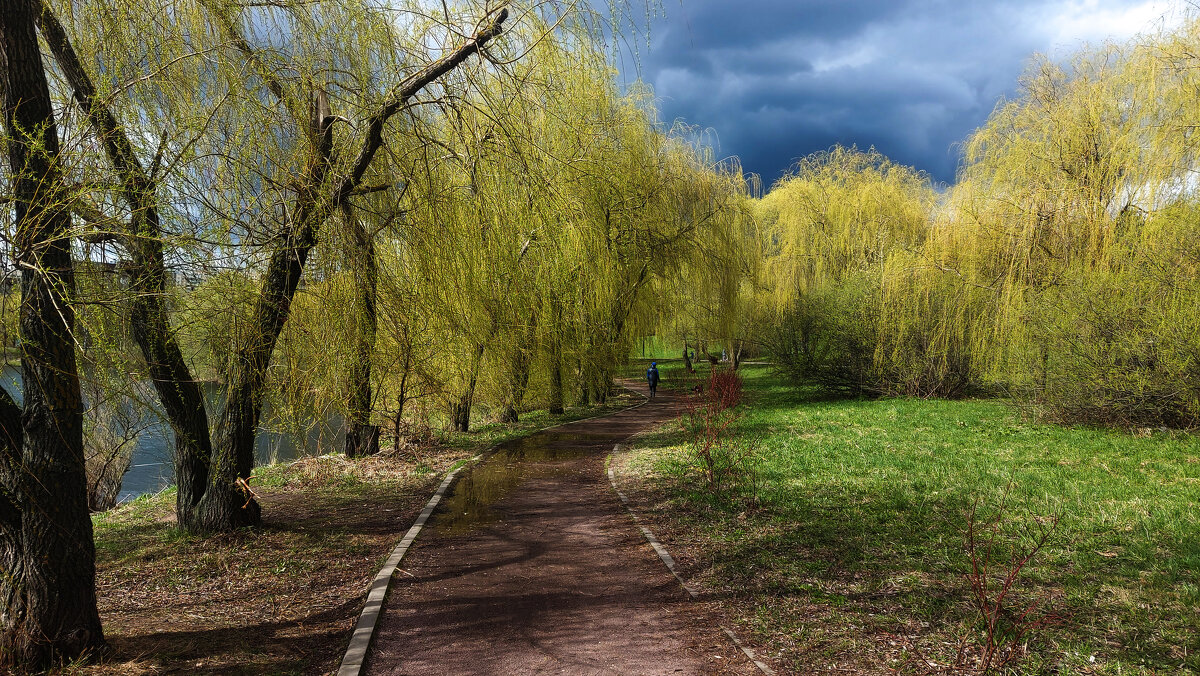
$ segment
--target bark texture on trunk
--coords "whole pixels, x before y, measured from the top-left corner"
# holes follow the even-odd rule
[[[207,486],[211,453],[208,416],[202,392],[187,366],[170,325],[165,305],[166,275],[156,182],[144,169],[123,127],[112,112],[98,99],[93,81],[75,51],[64,28],[47,6],[42,3],[38,18],[40,30],[100,141],[121,183],[121,193],[131,212],[131,220],[120,242],[130,255],[130,286],[133,292],[130,316],[131,333],[146,363],[150,377],[175,437],[175,479],[178,486],[176,512],[180,526],[191,527],[192,512]]]
[[[91,654],[104,646],[95,593],[95,557],[90,516],[87,507],[86,478],[82,439],[82,404],[73,342],[74,314],[71,304],[74,282],[70,246],[69,202],[57,162],[59,143],[35,29],[40,6],[33,0],[8,0],[0,5],[0,75],[16,216],[16,259],[22,271],[20,319],[24,389],[19,464],[11,444],[3,453],[5,497],[1,506],[0,560],[7,564],[0,586],[0,664],[16,664],[31,671]],[[15,405],[9,400],[0,406],[0,417],[9,425]],[[9,444],[16,442],[14,429],[3,436]]]
[[[505,408],[500,422],[513,423],[519,422],[519,410],[522,405],[528,389],[536,341],[538,322],[538,313],[536,309],[531,314],[529,321],[525,328],[524,340],[514,356],[510,381],[510,390]]]
[[[345,454],[350,458],[377,454],[380,449],[379,441],[381,434],[381,427],[373,424],[362,425],[355,424],[348,427],[346,431]]]
[[[235,353],[232,360],[226,403],[220,414],[214,436],[208,484],[196,508],[191,528],[201,531],[224,531],[261,523],[261,510],[248,485],[255,461],[254,451],[256,430],[261,416],[267,371],[271,355],[288,316],[308,254],[316,243],[313,208],[310,203],[297,212],[297,222],[290,226],[271,257],[252,316],[253,335]]]
[[[328,173],[332,151],[332,116],[323,115],[320,98],[311,121],[315,152],[291,212],[295,217],[285,228],[271,256],[252,318],[253,336],[235,352],[226,405],[220,415],[215,433],[208,486],[196,509],[195,529],[205,531],[227,530],[260,522],[261,510],[247,484],[254,464],[254,434],[261,416],[267,365],[290,309],[308,255],[317,242],[317,228],[351,197],[383,143],[384,124],[403,108],[412,96],[462,63],[500,32],[509,12],[502,8],[490,25],[460,47],[408,77],[391,98],[365,120],[365,130],[359,150],[346,176],[330,182]]]
[[[549,413],[556,415],[564,414],[564,391],[562,371],[562,338],[560,333],[562,325],[562,309],[561,300],[551,299],[554,322],[551,328],[550,363],[550,398]]]
[[[552,356],[550,379],[550,388],[551,386],[549,413],[556,415],[560,415],[565,412],[564,391],[562,374],[561,355],[559,351],[555,350]]]
[[[194,531],[224,531],[259,523],[261,511],[248,484],[254,464],[254,437],[261,414],[267,365],[285,323],[308,255],[315,243],[319,226],[351,197],[383,142],[383,126],[419,91],[463,62],[501,32],[508,10],[502,9],[491,24],[463,45],[408,77],[388,100],[367,119],[365,133],[348,174],[335,181],[328,180],[334,119],[318,105],[310,124],[314,153],[292,210],[293,220],[286,225],[271,256],[253,316],[257,332],[234,354],[226,405],[219,415],[215,437],[209,437],[208,418],[199,386],[191,376],[171,332],[162,299],[165,282],[165,270],[154,180],[144,172],[124,131],[110,111],[96,101],[95,90],[59,22],[38,0],[21,0],[5,10],[27,10],[30,27],[36,19],[122,181],[122,191],[134,214],[125,243],[133,260],[131,283],[137,293],[132,312],[132,331],[148,365],[154,385],[176,435],[177,514],[181,526]],[[253,61],[256,57],[247,42],[234,36],[233,45]],[[279,98],[286,89],[264,70],[267,86]]]
[[[583,407],[591,406],[591,390],[590,375],[586,369],[585,359],[581,356],[578,361],[577,368],[579,376],[579,381],[578,406]],[[588,354],[593,350],[589,345]]]
[[[23,578],[23,565],[24,551],[22,535],[22,503],[19,482],[22,473],[21,458],[23,443],[23,434],[20,410],[6,390],[0,389],[0,631],[7,632],[10,622],[9,614],[20,607],[21,601],[18,597],[20,586],[17,582]],[[8,638],[0,638],[0,667],[15,657],[4,655],[5,645],[13,641]]]
[[[478,378],[478,374],[486,346],[482,343],[478,343],[475,348],[471,364],[471,369],[469,379],[464,390],[451,407],[451,423],[454,430],[468,432],[470,428],[470,415],[473,404],[473,400]]]
[[[378,275],[376,253],[373,238],[347,202],[342,210],[353,239],[357,298],[356,302],[360,325],[354,337],[355,353],[349,376],[348,417],[344,453],[351,458],[379,453],[380,427],[371,424],[372,393],[371,378],[377,331],[377,316],[376,307]]]

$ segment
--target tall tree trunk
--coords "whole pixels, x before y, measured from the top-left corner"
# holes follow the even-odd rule
[[[332,116],[324,115],[319,100],[310,123],[316,150],[291,213],[295,214],[271,256],[251,322],[255,330],[247,343],[235,351],[226,405],[219,418],[215,434],[208,487],[196,508],[195,529],[206,531],[228,530],[260,522],[261,510],[247,484],[254,465],[254,436],[261,414],[266,372],[272,351],[286,321],[307,256],[316,242],[317,228],[354,193],[383,142],[384,124],[403,108],[412,96],[462,63],[498,34],[509,13],[502,8],[490,25],[460,47],[409,76],[397,88],[393,96],[359,125],[365,128],[361,146],[346,175],[336,181],[329,193],[324,195],[332,151]],[[242,40],[238,47],[248,54],[253,52]],[[283,88],[272,80],[272,88],[279,96]]]
[[[170,325],[165,305],[166,274],[155,180],[146,173],[124,129],[110,110],[98,100],[94,84],[72,46],[64,28],[46,5],[42,4],[38,19],[40,29],[73,91],[73,95],[83,108],[121,182],[121,191],[132,215],[121,243],[130,253],[130,286],[133,293],[130,316],[131,333],[143,356],[152,382],[175,437],[175,480],[177,485],[176,516],[183,528],[191,527],[192,511],[201,498],[208,481],[211,446],[208,417],[202,391],[190,372]]]
[[[21,532],[23,503],[19,484],[23,473],[21,458],[23,443],[23,433],[20,408],[5,390],[0,389],[0,632],[7,633],[11,623],[9,613],[22,607],[23,602],[19,595],[22,587],[17,583],[23,578],[24,545]],[[0,637],[0,668],[14,660],[17,656],[7,653],[13,640],[7,637]]]
[[[611,374],[606,366],[601,366],[593,382],[592,397],[592,401],[599,405],[604,405],[612,391],[612,387]]]
[[[578,381],[580,386],[578,400],[577,404],[581,407],[591,406],[591,388],[590,375],[586,369],[585,357],[581,356],[578,361],[577,367],[579,376]],[[592,352],[589,345],[588,354]]]
[[[407,400],[407,383],[411,368],[411,350],[409,346],[406,350],[397,400],[397,407],[393,419],[394,444],[393,449],[396,454],[400,453],[401,432],[404,416],[404,411]]]
[[[508,399],[500,421],[514,424],[519,421],[518,410],[521,406],[528,388],[535,347],[538,321],[538,313],[536,308],[531,314],[525,333],[523,342],[514,357]]]
[[[564,393],[562,367],[562,305],[560,300],[556,297],[551,300],[554,319],[551,329],[550,364],[550,393],[549,412],[554,415],[562,415],[565,411]]]
[[[471,365],[469,380],[464,390],[451,408],[451,421],[453,429],[463,432],[468,432],[470,425],[470,415],[473,404],[473,399],[477,383],[478,374],[486,347],[482,342],[476,345]]]
[[[134,261],[131,284],[136,292],[131,319],[134,337],[143,353],[153,381],[176,436],[177,515],[181,526],[194,531],[222,531],[260,522],[260,510],[247,485],[254,463],[254,437],[260,416],[267,364],[288,314],[308,253],[316,242],[316,230],[334,209],[344,205],[359,185],[381,143],[384,124],[420,90],[453,69],[501,32],[508,10],[498,12],[494,21],[468,42],[408,77],[388,100],[366,120],[364,137],[347,175],[330,187],[326,182],[332,146],[332,118],[317,111],[311,125],[315,154],[293,209],[297,217],[288,225],[271,257],[254,314],[256,333],[234,356],[226,405],[219,418],[215,440],[208,436],[208,419],[200,389],[189,373],[171,333],[161,298],[165,287],[165,272],[154,184],[141,167],[124,132],[110,112],[96,102],[95,90],[58,21],[38,2],[29,4],[31,15],[40,15],[41,28],[122,180],[122,189],[134,215],[126,245]],[[264,69],[268,89],[282,98],[285,88]],[[250,45],[234,36],[233,44],[252,60],[256,58]]]
[[[556,338],[551,352],[550,375],[550,391],[549,412],[554,415],[562,415],[565,411],[565,406],[562,367],[561,342]]]
[[[191,527],[200,531],[223,531],[260,523],[261,510],[248,484],[254,465],[255,434],[261,415],[267,370],[272,352],[288,316],[308,254],[316,242],[313,207],[310,203],[299,211],[297,220],[272,254],[250,325],[254,330],[247,342],[237,349],[232,359],[226,403],[220,415],[215,433],[208,484],[193,516]]]
[[[380,428],[370,422],[372,401],[371,370],[377,335],[377,316],[376,307],[378,275],[376,253],[372,236],[355,216],[348,202],[342,209],[354,243],[355,286],[357,294],[358,331],[354,337],[355,353],[349,375],[350,385],[345,450],[346,456],[351,458],[379,453]]]
[[[23,276],[20,315],[24,399],[19,467],[12,467],[13,449],[5,451],[4,485],[13,489],[0,508],[5,535],[0,535],[0,560],[16,563],[6,571],[0,594],[0,663],[16,664],[34,670],[96,652],[104,643],[95,594],[95,556],[91,521],[87,507],[86,476],[82,437],[82,403],[73,342],[74,314],[70,296],[74,293],[68,202],[58,164],[59,142],[35,29],[39,6],[34,0],[8,0],[0,5],[0,75],[3,79],[4,119],[15,203],[17,260]],[[2,409],[10,416],[13,410],[6,401]],[[18,520],[20,531],[11,530]]]

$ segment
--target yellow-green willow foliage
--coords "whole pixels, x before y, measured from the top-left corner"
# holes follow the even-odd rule
[[[1137,42],[1083,50],[1064,64],[1037,58],[1024,77],[1018,98],[999,105],[987,123],[968,139],[958,183],[939,198],[925,177],[877,155],[838,148],[805,161],[757,205],[768,248],[766,267],[775,312],[773,349],[794,374],[842,389],[948,396],[981,384],[1031,398],[1058,419],[1125,425],[1200,425],[1200,247],[1193,233],[1200,211],[1196,131],[1200,116],[1200,21],[1171,33],[1142,37]]]
[[[414,112],[405,119],[411,143],[392,143],[381,166],[404,183],[402,188],[356,199],[356,218],[373,234],[378,276],[378,329],[371,370],[376,424],[395,419],[408,399],[460,430],[486,418],[512,420],[525,410],[603,400],[610,391],[614,371],[627,355],[632,336],[655,321],[666,304],[655,294],[665,283],[715,260],[730,271],[715,287],[730,305],[739,283],[735,275],[749,266],[737,249],[752,229],[739,171],[717,167],[705,149],[657,126],[648,91],[620,95],[604,52],[583,38],[571,44],[536,41],[526,59],[479,79],[449,107]],[[272,368],[276,411],[295,411],[298,419],[342,406],[358,356],[345,337],[361,330],[356,299],[358,258],[345,226],[331,229],[316,251],[313,280],[298,294]]]
[[[747,182],[736,160],[714,161],[711,150],[701,145],[686,150],[681,144],[678,152],[692,163],[694,189],[688,193],[679,208],[698,229],[674,273],[655,281],[653,298],[656,305],[640,317],[646,335],[670,336],[689,346],[726,350],[735,369],[747,350],[756,350],[764,320],[761,275],[763,239],[753,212],[753,203],[747,191]],[[678,128],[674,131],[682,138],[694,130]]]
[[[931,233],[937,195],[926,175],[888,160],[877,152],[837,147],[803,160],[791,175],[780,181],[756,207],[768,245],[764,277],[770,285],[769,299],[775,316],[769,344],[786,369],[798,378],[811,378],[835,389],[920,395],[954,395],[971,384],[969,340],[962,330],[965,301],[955,283],[945,283],[943,270],[922,252]]]
[[[663,273],[684,233],[674,232],[676,184],[684,191],[695,173],[677,177],[666,135],[655,127],[644,96],[621,98],[592,16],[569,2],[512,3],[502,39],[488,46],[487,55],[447,74],[383,128],[384,142],[344,213],[331,214],[322,229],[271,360],[268,397],[299,424],[310,413],[343,408],[361,355],[351,337],[365,330],[361,313],[362,257],[347,234],[358,223],[369,232],[377,274],[378,327],[370,356],[375,412],[389,414],[413,396],[469,411],[477,381],[490,409],[521,409],[528,388],[554,407],[551,380],[596,397],[606,393],[614,357],[627,337],[626,318],[643,304],[642,281]],[[224,377],[248,326],[268,258],[286,236],[299,197],[324,187],[309,184],[315,159],[306,124],[317,92],[327,93],[333,120],[330,175],[343,175],[356,155],[355,143],[366,120],[402,78],[461,42],[461,28],[497,15],[494,2],[282,2],[245,6],[220,0],[178,0],[152,13],[132,1],[52,3],[95,78],[99,96],[126,128],[137,156],[155,180],[167,264],[202,280],[199,289],[173,292],[171,322],[189,365],[200,377]],[[82,203],[108,219],[77,222],[82,232],[113,231],[130,216],[88,121],[68,106],[69,160]],[[238,293],[222,293],[223,283],[236,281]],[[67,81],[59,79],[61,98],[70,98]]]
[[[1200,44],[1198,24],[1192,23],[1173,34],[1146,37],[1133,44],[1084,50],[1065,66],[1038,60],[1026,75],[1019,98],[1001,106],[968,143],[962,177],[949,202],[949,223],[934,248],[956,275],[991,294],[990,308],[975,319],[989,378],[1035,398],[1055,417],[1113,424],[1194,425],[1200,422],[1200,291],[1193,225],[1197,219],[1195,125],[1197,121],[1196,49]]]
[[[744,201],[740,172],[734,167],[717,166],[706,148],[688,142],[683,128],[664,133],[651,126],[646,110],[651,110],[644,93],[625,103],[623,129],[634,138],[613,149],[617,154],[611,164],[622,170],[604,175],[590,186],[584,216],[591,219],[589,250],[595,251],[586,266],[589,283],[604,282],[599,293],[589,292],[598,305],[590,309],[591,324],[602,328],[596,363],[605,367],[620,362],[630,351],[629,335],[646,335],[664,317],[683,311],[686,301],[677,290],[701,266],[708,272],[720,272],[716,263],[736,267],[739,252],[732,249],[743,242],[730,234]],[[729,288],[716,273],[697,283],[696,288],[715,294]],[[609,376],[603,369],[596,374],[602,384]]]

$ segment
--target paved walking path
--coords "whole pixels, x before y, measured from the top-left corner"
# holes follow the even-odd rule
[[[508,445],[460,479],[396,572],[366,670],[370,674],[757,674],[754,668],[721,631],[711,606],[691,600],[650,548],[611,489],[603,465],[614,444],[678,414],[679,397],[663,391],[649,404],[599,419],[569,424]]]

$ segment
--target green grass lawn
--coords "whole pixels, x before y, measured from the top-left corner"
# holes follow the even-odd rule
[[[803,673],[837,664],[865,673],[925,673],[934,665],[971,664],[983,640],[966,575],[972,569],[964,542],[969,516],[978,501],[979,523],[994,518],[1008,493],[994,572],[1056,514],[1061,518],[1048,544],[1025,569],[1013,594],[1021,607],[1038,599],[1055,620],[1031,635],[1015,673],[1171,674],[1200,672],[1200,441],[1192,435],[1154,432],[1143,435],[1033,423],[1022,412],[996,401],[826,399],[789,387],[762,368],[745,369],[748,398],[740,432],[757,445],[757,497],[718,498],[705,492],[679,432],[671,428],[644,439],[621,464],[659,525],[693,563],[693,572],[707,587],[727,599],[731,611],[782,666]]]

